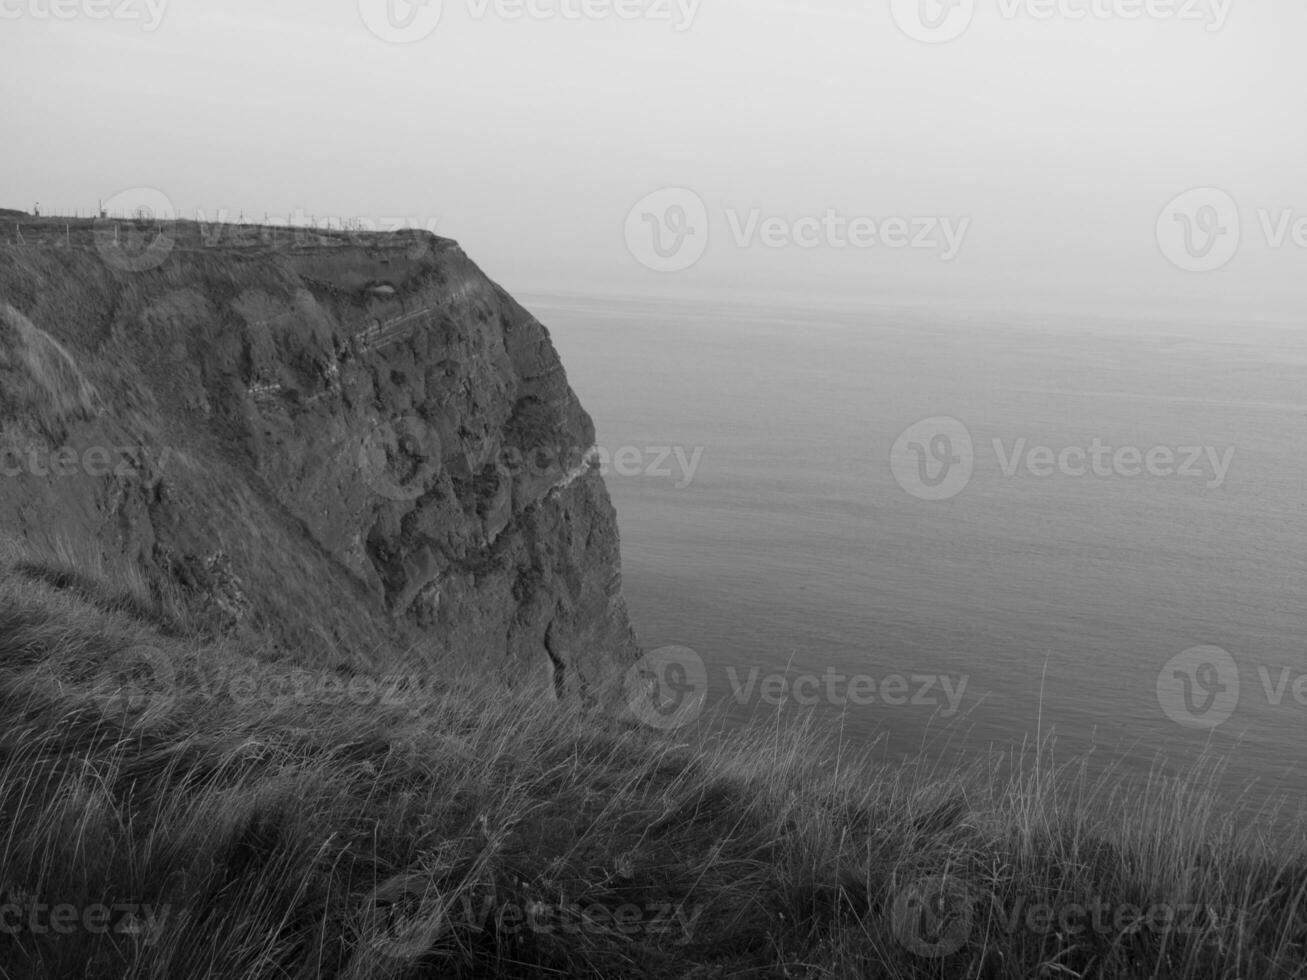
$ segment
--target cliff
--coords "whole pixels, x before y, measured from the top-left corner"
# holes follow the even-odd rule
[[[181,596],[190,616],[216,635],[240,630],[321,665],[360,665],[396,646],[443,670],[489,667],[509,681],[589,698],[603,678],[638,654],[621,595],[616,519],[602,480],[589,461],[594,425],[574,395],[545,328],[475,266],[454,242],[425,233],[368,234],[175,223],[163,226],[28,218],[6,230],[0,250],[0,531],[13,536],[93,544],[105,557],[132,565],[153,594]]]

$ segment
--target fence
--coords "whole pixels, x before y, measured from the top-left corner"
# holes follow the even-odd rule
[[[195,209],[190,212],[179,212],[159,218],[148,208],[139,208],[130,210],[74,207],[47,207],[37,203],[31,212],[0,212],[7,218],[16,216],[21,220],[63,220],[68,221],[91,220],[109,220],[143,222],[157,221],[161,222],[190,221],[203,225],[215,224],[262,227],[305,228],[316,230],[365,232],[383,230],[372,226],[367,219],[357,217],[321,216],[306,213],[301,209],[296,209],[283,216],[264,211],[261,220],[255,212],[248,215],[244,210],[233,211],[223,208],[210,212],[203,209]],[[393,230],[431,230],[427,229],[400,229]]]
[[[380,231],[364,219],[296,215],[293,223],[265,213],[262,221],[252,220],[244,213],[219,212],[217,218],[210,218],[204,210],[162,218],[145,211],[129,212],[73,208],[67,209],[39,207],[39,213],[0,212],[0,244],[62,248],[83,247],[122,247],[139,249],[164,236],[168,248],[255,248],[320,247],[345,244],[363,238],[369,245],[392,244],[398,246],[414,244],[425,229],[406,227]]]

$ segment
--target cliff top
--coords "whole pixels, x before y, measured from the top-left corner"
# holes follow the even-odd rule
[[[112,216],[103,218],[86,217],[38,216],[16,210],[0,209],[0,244],[24,246],[122,248],[215,249],[235,252],[252,249],[325,249],[354,246],[372,249],[411,249],[418,245],[436,252],[457,247],[457,242],[423,229],[405,228],[387,230],[358,227],[325,227],[253,222],[202,221],[187,219],[157,220],[151,217]]]

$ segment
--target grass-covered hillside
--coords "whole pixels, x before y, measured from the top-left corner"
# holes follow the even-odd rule
[[[69,545],[55,551],[8,544],[0,561],[0,976],[137,978],[604,977],[1291,977],[1307,973],[1307,865],[1294,853],[1216,817],[1199,783],[1156,781],[1143,795],[1055,768],[1035,749],[1016,765],[954,774],[882,767],[788,725],[733,732],[654,734],[467,677],[457,680],[409,668],[398,654],[372,674],[325,673],[246,641],[196,640],[182,605],[142,588],[129,569],[100,567]]]

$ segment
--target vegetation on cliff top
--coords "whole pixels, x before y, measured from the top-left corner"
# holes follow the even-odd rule
[[[887,768],[789,724],[673,739],[469,678],[434,680],[395,655],[369,675],[335,673],[273,656],[252,643],[193,638],[181,607],[143,590],[127,569],[97,569],[69,546],[57,555],[8,544],[0,568],[0,805],[0,977],[764,977],[1289,977],[1307,973],[1307,862],[1217,816],[1201,777],[1155,781],[1143,797],[1049,764],[1041,747],[1000,779],[997,770],[949,773]]]

